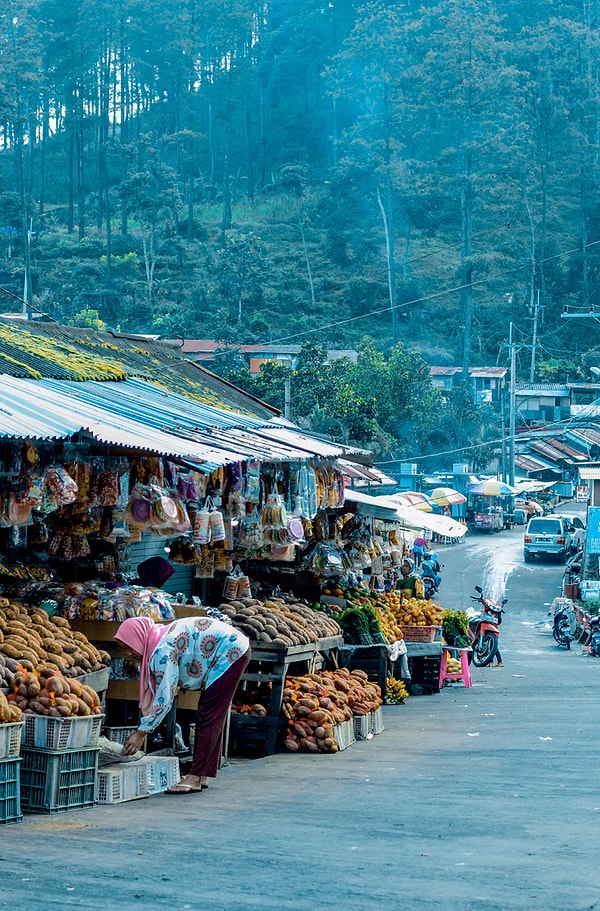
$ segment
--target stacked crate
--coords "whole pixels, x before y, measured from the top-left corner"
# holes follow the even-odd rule
[[[20,755],[22,722],[15,723],[0,724],[0,824],[6,824],[19,822],[23,819],[20,800]]]
[[[21,749],[21,804],[24,812],[46,814],[95,806],[98,802],[98,771],[99,739],[103,721],[102,715],[66,718],[32,715],[24,715]]]

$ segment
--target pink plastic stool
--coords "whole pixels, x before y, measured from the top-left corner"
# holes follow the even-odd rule
[[[440,667],[439,688],[441,689],[446,680],[463,680],[465,687],[472,687],[469,665],[468,655],[471,650],[467,648],[457,648],[450,646],[442,645],[442,654]],[[454,652],[460,653],[461,671],[452,673],[447,671],[447,663],[448,655]]]

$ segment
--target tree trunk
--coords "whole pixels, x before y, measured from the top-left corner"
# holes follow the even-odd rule
[[[461,187],[461,212],[462,256],[462,290],[464,321],[463,361],[462,376],[470,391],[469,373],[471,346],[472,314],[472,268],[470,259],[472,250],[471,245],[471,223],[472,219],[470,186],[467,177]]]
[[[377,198],[383,222],[385,235],[387,264],[388,286],[391,314],[392,340],[393,347],[398,343],[395,276],[394,249],[393,222],[391,210],[391,188],[388,180],[386,204],[385,205],[378,187],[377,190]]]
[[[298,207],[298,218],[301,237],[305,261],[309,283],[311,299],[313,306],[316,304],[313,279],[307,248],[305,234],[302,219],[302,213],[300,207]]]

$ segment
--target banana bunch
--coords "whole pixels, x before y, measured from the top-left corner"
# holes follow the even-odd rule
[[[392,677],[388,677],[386,681],[385,700],[387,704],[403,704],[408,699],[409,695],[407,688],[403,682]]]

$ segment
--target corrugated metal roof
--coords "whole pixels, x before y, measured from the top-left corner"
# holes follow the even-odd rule
[[[533,456],[528,453],[524,454],[519,454],[515,455],[515,465],[520,468],[526,471],[535,471],[547,468],[553,466],[548,463],[533,457]]]
[[[544,396],[565,397],[569,396],[569,387],[566,385],[561,385],[537,383],[533,383],[516,387],[515,393],[519,396],[536,396],[540,395]]]
[[[209,472],[226,463],[240,460],[238,453],[185,440],[131,418],[111,412],[109,407],[94,406],[74,399],[64,392],[49,387],[48,381],[2,376],[0,380],[0,437],[41,441],[53,441],[70,438],[77,434],[84,433],[105,444],[154,452],[190,461]]]
[[[266,420],[281,412],[229,383],[197,364],[187,360],[184,354],[172,345],[150,339],[48,323],[29,322],[17,325],[13,321],[0,318],[0,374],[38,379],[44,378],[76,381],[108,381],[136,377],[148,379],[165,388],[216,407],[253,415]]]
[[[595,466],[586,466],[588,467],[580,466],[579,469],[579,475],[582,480],[600,480],[600,465]]]
[[[582,451],[569,446],[562,441],[556,438],[550,438],[546,441],[560,452],[562,452],[576,461],[587,461],[587,456],[581,452]]]
[[[563,463],[572,465],[574,460],[548,443],[540,440],[530,441],[530,448],[539,453],[552,463]]]
[[[335,458],[348,453],[343,447],[326,444],[292,428],[269,424],[254,417],[221,410],[164,390],[142,380],[134,379],[111,383],[61,381],[53,379],[34,380],[3,375],[0,379],[0,437],[48,440],[66,439],[84,431],[103,443],[155,452],[192,461],[210,472],[219,465],[252,459],[274,462],[300,461],[313,457]]]

